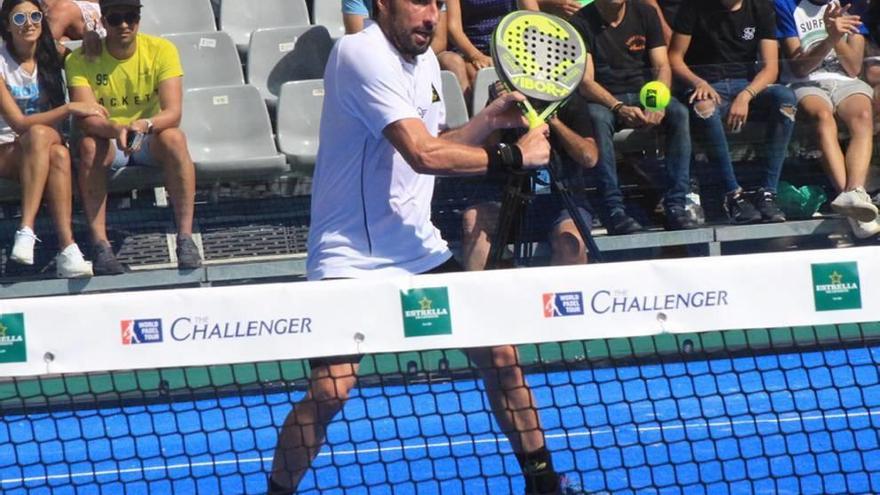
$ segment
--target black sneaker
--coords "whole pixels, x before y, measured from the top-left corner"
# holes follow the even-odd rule
[[[754,204],[761,215],[763,223],[774,223],[785,222],[786,218],[784,213],[778,206],[776,202],[776,193],[762,189],[757,190],[754,201]]]
[[[117,275],[125,272],[125,266],[117,260],[109,243],[104,242],[100,242],[93,246],[91,254],[94,275]]]
[[[682,230],[693,229],[699,227],[698,222],[694,220],[684,207],[680,206],[671,206],[666,208],[664,227],[667,230]]]
[[[191,235],[177,235],[177,246],[176,251],[178,266],[179,269],[195,269],[202,266],[202,259],[199,251]]]
[[[723,207],[731,223],[738,225],[760,222],[762,218],[760,213],[748,200],[741,189],[733,193],[726,194],[724,201]]]
[[[625,235],[643,231],[645,229],[636,220],[628,215],[622,210],[614,210],[611,214],[608,222],[607,231],[609,235]]]

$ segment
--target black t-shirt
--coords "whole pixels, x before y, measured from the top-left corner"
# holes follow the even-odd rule
[[[657,0],[660,7],[666,22],[670,25],[670,27],[674,24],[676,17],[682,3],[682,0]]]
[[[584,7],[571,18],[571,23],[581,34],[592,56],[595,72],[595,80],[612,94],[637,93],[644,84],[653,78],[649,53],[651,49],[665,46],[661,25],[656,10],[652,7],[633,0],[627,0],[624,18],[618,26],[612,27],[605,23],[594,3]]]
[[[731,12],[723,6],[719,0],[685,0],[673,26],[674,32],[692,36],[685,60],[689,68],[700,77],[710,82],[728,78],[743,78],[751,80],[757,72],[761,40],[776,40],[776,23],[775,10],[766,0],[744,0],[740,9]]]

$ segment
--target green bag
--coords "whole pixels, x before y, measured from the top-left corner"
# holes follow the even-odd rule
[[[780,181],[777,192],[777,204],[783,211],[788,219],[807,219],[812,217],[826,201],[827,197],[824,191],[820,186],[810,185],[805,185],[800,187],[796,187],[789,183],[784,181]]]

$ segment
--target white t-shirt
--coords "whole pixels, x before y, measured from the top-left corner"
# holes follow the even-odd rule
[[[829,37],[824,25],[824,14],[829,4],[807,0],[775,0],[775,4],[777,16],[777,36],[781,43],[786,38],[798,37],[803,51],[808,51],[815,45]],[[843,69],[836,51],[832,49],[826,56],[818,67],[804,78],[798,78],[792,74],[785,60],[786,68],[783,79],[788,82],[814,81],[825,80],[853,80]],[[867,35],[867,27],[863,24],[859,30],[862,35]],[[846,5],[848,0],[842,0],[841,4]]]
[[[431,220],[431,204],[435,177],[417,173],[382,134],[386,126],[402,119],[421,119],[430,133],[436,137],[445,123],[445,108],[442,100],[440,69],[435,55],[429,49],[411,64],[401,57],[376,23],[359,33],[342,37],[332,51],[324,74],[325,92],[320,130],[320,142],[313,181],[307,271],[309,280],[328,278],[364,278],[423,273],[440,265],[451,257],[450,250]]]
[[[43,101],[41,97],[38,79],[38,73],[36,64],[32,73],[27,73],[10,54],[7,46],[3,45],[0,49],[0,75],[3,79],[9,91],[23,113],[29,115],[43,111]],[[12,142],[16,139],[17,135],[0,114],[0,145]]]

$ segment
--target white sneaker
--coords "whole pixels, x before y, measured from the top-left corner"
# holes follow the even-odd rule
[[[870,197],[863,188],[859,187],[852,190],[840,193],[831,203],[832,209],[837,213],[857,220],[861,222],[872,222],[878,217],[878,209],[872,202]]]
[[[92,263],[85,260],[82,253],[78,247],[77,244],[73,243],[60,252],[55,258],[57,275],[58,278],[87,278],[93,276],[93,272]]]
[[[24,227],[16,231],[14,239],[14,244],[10,256],[11,260],[24,265],[34,265],[34,246],[39,240],[33,231],[30,227]]]
[[[854,236],[859,239],[867,239],[880,234],[880,221],[876,220],[869,222],[862,222],[851,218],[847,218]]]

